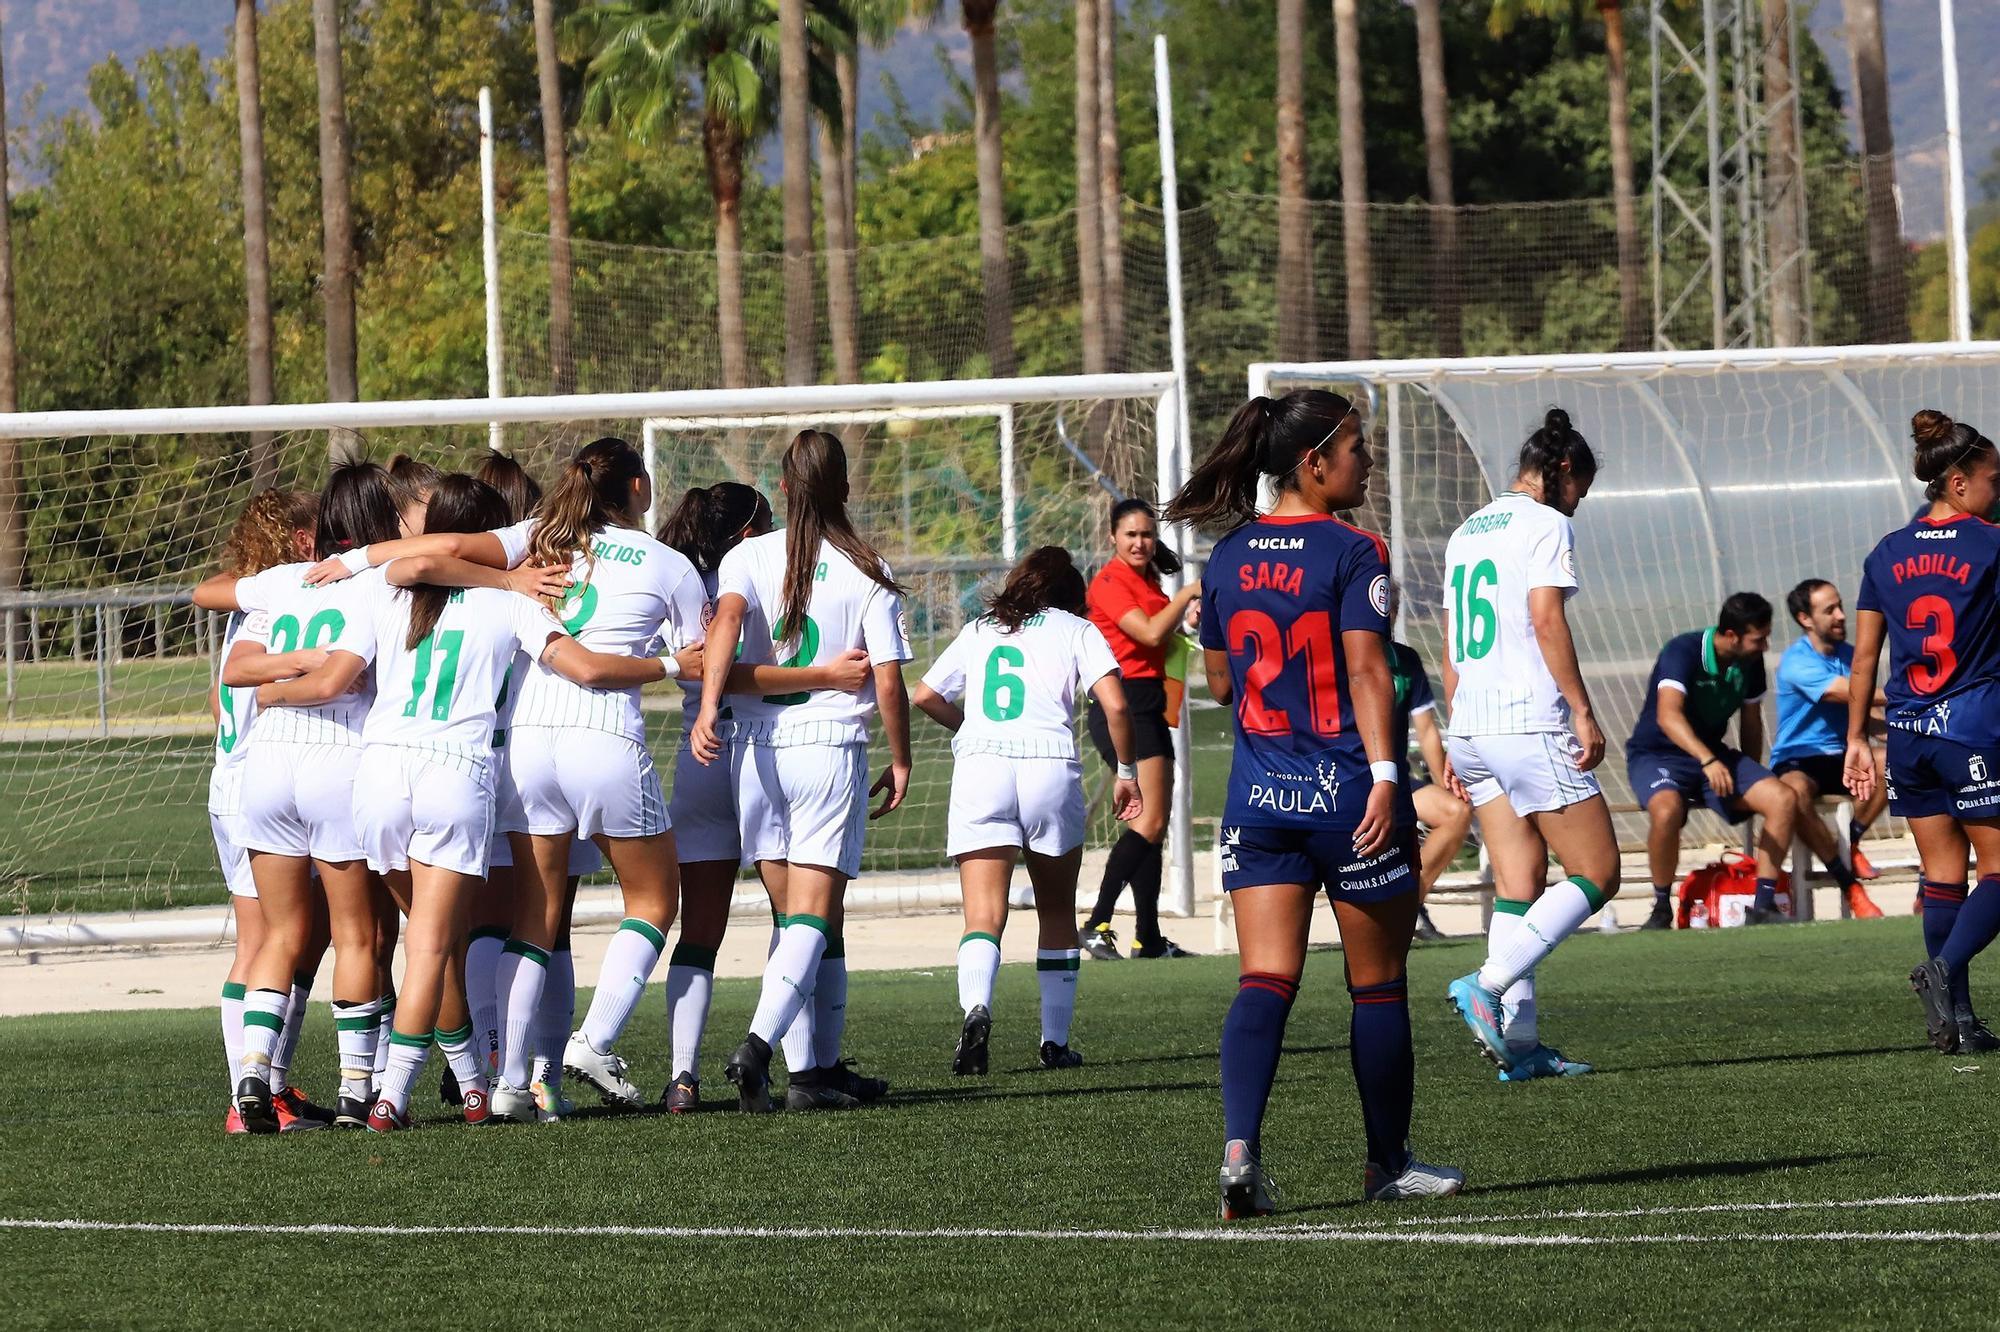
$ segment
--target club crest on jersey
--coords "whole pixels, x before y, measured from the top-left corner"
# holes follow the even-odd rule
[[[1370,586],[1369,593],[1370,603],[1379,614],[1388,617],[1390,606],[1390,580],[1386,574],[1376,575]]]
[[[1572,578],[1576,578],[1576,564],[1574,548],[1567,548],[1563,553],[1562,561],[1564,572]]]
[[[1968,773],[1972,782],[1979,783],[1986,782],[1988,773],[1986,762],[1982,756],[1975,754],[1970,757],[1968,765]]]

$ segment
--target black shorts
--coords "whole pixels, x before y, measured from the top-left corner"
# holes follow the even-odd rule
[[[1134,761],[1170,756],[1173,751],[1172,731],[1167,722],[1165,680],[1158,678],[1122,679],[1123,688],[1133,731]],[[1088,709],[1087,728],[1094,747],[1106,765],[1115,768],[1117,760],[1103,712],[1093,700]]]
[[[1846,791],[1844,772],[1844,754],[1823,754],[1789,758],[1774,765],[1774,774],[1781,777],[1793,772],[1802,773],[1812,782],[1820,795],[1844,795]]]

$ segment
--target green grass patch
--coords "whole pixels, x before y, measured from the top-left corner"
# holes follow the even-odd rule
[[[114,720],[143,717],[207,717],[210,668],[206,659],[141,659],[112,664],[107,668],[104,695],[106,713]],[[96,662],[61,662],[17,665],[14,697],[6,720],[17,723],[48,722],[94,723],[99,717],[100,684]]]

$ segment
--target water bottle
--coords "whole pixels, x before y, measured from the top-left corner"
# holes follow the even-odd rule
[[[1689,929],[1703,929],[1708,928],[1710,923],[1708,909],[1705,899],[1696,899],[1691,906],[1689,913]]]

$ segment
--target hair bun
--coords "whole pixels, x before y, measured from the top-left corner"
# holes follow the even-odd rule
[[[1552,434],[1558,436],[1565,436],[1573,432],[1571,420],[1566,410],[1554,406],[1546,412],[1544,428]]]
[[[1926,408],[1915,413],[1912,419],[1912,435],[1917,444],[1931,444],[1942,443],[1949,439],[1957,423],[1948,415],[1939,410]]]

